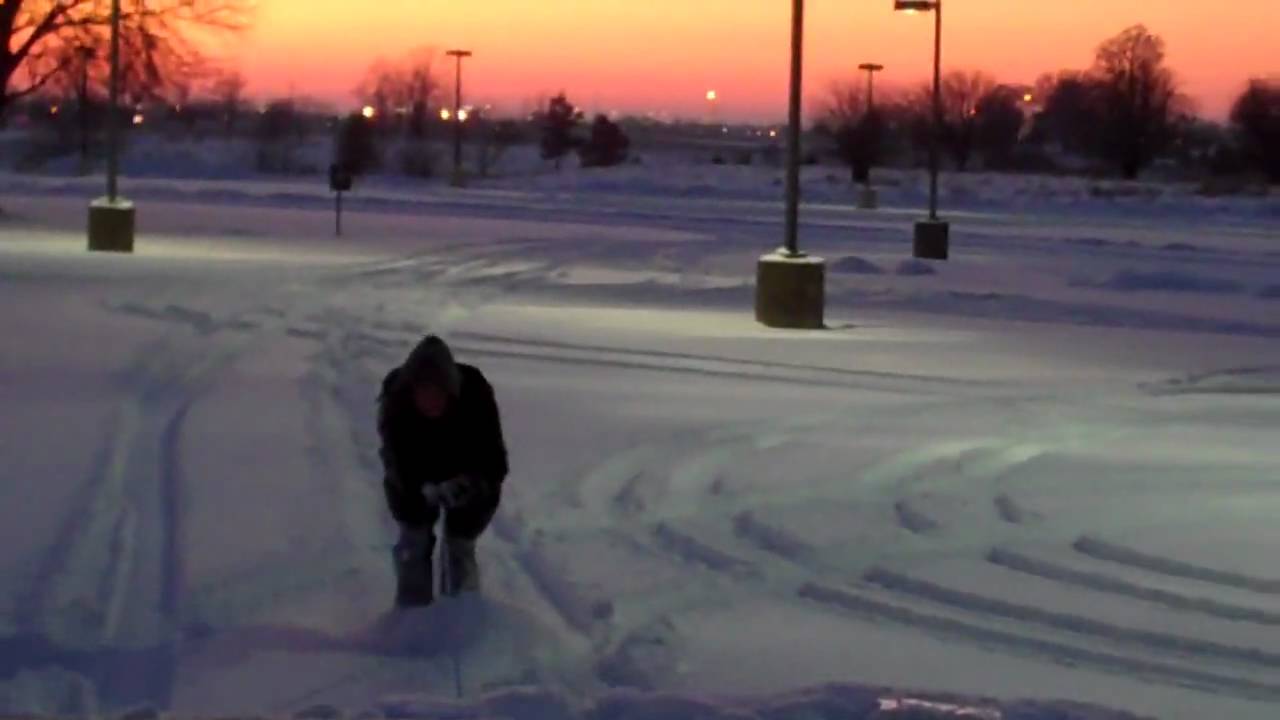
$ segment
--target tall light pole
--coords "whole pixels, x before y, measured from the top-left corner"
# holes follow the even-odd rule
[[[800,251],[798,243],[802,125],[801,109],[802,103],[804,0],[792,0],[791,63],[789,104],[788,149],[784,247],[759,259],[757,272],[756,317],[759,322],[770,327],[817,329],[824,327],[825,282],[825,263],[821,258],[809,257]]]
[[[920,12],[933,12],[935,17],[934,69],[933,78],[933,127],[930,136],[929,154],[930,160],[930,195],[928,220],[916,224],[914,250],[917,258],[947,260],[949,253],[949,224],[938,217],[938,182],[940,158],[939,142],[944,120],[941,86],[942,27],[943,0],[895,0],[895,10],[911,13]]]
[[[802,255],[798,247],[798,218],[800,187],[800,162],[802,133],[801,122],[803,67],[804,0],[793,0],[791,44],[791,71],[790,80],[788,140],[788,160],[786,179],[786,207],[785,248],[788,255],[798,257]]]
[[[120,197],[118,192],[119,152],[120,36],[121,5],[119,0],[112,0],[111,21],[109,95],[107,118],[107,141],[108,147],[106,196],[91,203],[89,212],[88,247],[92,251],[133,252],[136,208],[131,203]]]
[[[119,122],[120,24],[120,0],[113,0],[112,6],[110,50],[109,108],[107,120],[108,150],[107,181],[107,199],[114,204],[118,198],[119,144]]]
[[[867,113],[869,114],[874,111],[874,74],[882,71],[886,68],[883,65],[874,63],[863,63],[858,66],[858,69],[867,73]]]
[[[867,73],[866,109],[864,119],[864,123],[868,133],[874,133],[873,124],[875,120],[874,81],[875,73],[885,70],[884,65],[875,63],[863,63],[858,66],[859,70]],[[866,176],[859,196],[858,205],[860,209],[872,210],[878,208],[878,196],[871,182],[870,168],[871,162],[874,158],[875,149],[868,148],[868,161],[866,169]],[[868,142],[879,142],[878,136]]]
[[[462,109],[462,60],[473,55],[471,51],[455,49],[447,51],[446,55],[454,58],[456,68],[455,91],[455,99],[453,111],[454,131],[454,164],[453,183],[457,186],[462,185],[464,181],[462,163],[462,139],[464,116]]]

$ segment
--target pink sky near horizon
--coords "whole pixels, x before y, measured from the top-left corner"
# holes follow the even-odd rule
[[[466,47],[476,53],[467,63],[464,86],[470,103],[491,103],[510,112],[525,110],[533,98],[564,89],[574,101],[592,111],[657,112],[699,119],[710,115],[705,93],[713,87],[719,94],[718,117],[772,121],[784,117],[788,73],[790,5],[786,0],[384,0],[358,5],[342,0],[260,0],[253,30],[216,51],[250,79],[250,93],[263,98],[293,93],[355,106],[352,89],[375,58],[394,58],[418,47]],[[1099,42],[1140,21],[1167,39],[1170,62],[1202,114],[1221,118],[1250,77],[1280,75],[1280,55],[1272,45],[1280,25],[1280,1],[1236,0],[1225,15],[1221,5],[1197,0],[1079,0],[1051,3],[1028,0],[949,0],[945,6],[944,67],[985,70],[1004,82],[1031,83],[1043,72],[1087,67]],[[880,81],[899,88],[927,80],[931,66],[933,19],[893,13],[891,0],[807,0],[805,95],[812,104],[833,81],[854,78],[859,62],[875,61],[888,66]],[[441,76],[452,84],[452,70],[441,64]]]

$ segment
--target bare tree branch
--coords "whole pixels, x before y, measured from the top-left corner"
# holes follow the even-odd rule
[[[211,65],[190,34],[198,29],[231,34],[247,28],[255,0],[124,0],[121,16],[121,42],[126,96],[142,100],[177,92],[193,78],[206,72]],[[15,99],[31,95],[46,87],[56,76],[70,69],[63,51],[68,47],[105,47],[110,24],[108,0],[6,0],[0,4],[0,110]],[[21,87],[13,86],[20,73],[26,84]]]

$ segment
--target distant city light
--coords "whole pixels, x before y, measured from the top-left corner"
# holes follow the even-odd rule
[[[439,113],[441,120],[445,121],[449,121],[452,117],[452,112],[446,108],[442,108]]]
[[[769,137],[772,138],[776,138],[778,134],[777,130],[772,128],[769,132]]]
[[[470,115],[467,109],[463,108],[458,110],[458,122],[466,122]]]
[[[1029,103],[1033,102],[1034,98],[1033,94],[1028,93],[1023,96],[1023,102]]]
[[[371,106],[367,105],[362,108],[361,113],[362,116],[367,119],[373,119],[376,115],[376,109]]]
[[[51,106],[49,111],[51,115],[57,115],[60,111],[60,107],[56,104]],[[0,4],[4,4],[1,0]]]
[[[132,125],[139,126],[143,124],[145,119],[143,114],[138,113],[133,116],[132,121]]]

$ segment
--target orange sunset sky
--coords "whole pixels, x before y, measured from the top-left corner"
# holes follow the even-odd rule
[[[422,46],[470,48],[477,54],[466,65],[467,100],[513,111],[525,110],[534,97],[564,88],[576,103],[594,111],[663,112],[695,118],[707,115],[706,89],[719,91],[721,118],[773,120],[785,116],[790,1],[774,0],[260,0],[253,30],[217,52],[249,78],[253,95],[263,97],[293,92],[353,105],[351,90],[371,61]],[[1099,41],[1139,21],[1166,38],[1171,62],[1202,114],[1222,117],[1248,77],[1280,75],[1280,52],[1274,43],[1280,31],[1280,0],[1055,0],[946,0],[944,67],[984,69],[1006,82],[1033,82],[1042,71],[1087,66]],[[888,66],[882,82],[901,86],[926,79],[931,67],[932,19],[926,15],[906,16],[893,13],[891,0],[807,0],[805,96],[812,103],[833,80],[850,77],[859,62],[876,61]]]

